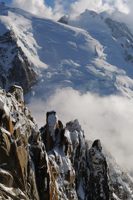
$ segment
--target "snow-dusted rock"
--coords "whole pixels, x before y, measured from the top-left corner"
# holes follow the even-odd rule
[[[24,101],[23,95],[23,91],[22,87],[15,85],[11,86],[10,85],[8,92],[9,92],[13,95],[14,95],[16,99],[19,103],[23,103]]]
[[[108,166],[109,169],[111,182],[114,189],[115,195],[113,195],[118,197],[118,199],[122,199],[131,200],[133,199],[133,180],[129,173],[128,173],[117,164],[115,160],[110,154],[107,150],[108,149],[104,149],[105,154],[106,154]]]
[[[92,199],[97,199],[101,200],[105,199],[113,199],[112,192],[113,192],[113,188],[111,188],[111,183],[109,178],[107,162],[106,163],[106,158],[103,154],[102,152],[102,148],[100,140],[96,140],[92,145],[92,146],[89,151],[89,155],[90,175],[89,184],[89,188],[91,192],[89,194],[89,198]]]

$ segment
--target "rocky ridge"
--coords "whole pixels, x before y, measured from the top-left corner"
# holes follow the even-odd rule
[[[23,91],[21,87],[15,85],[10,87],[7,94],[4,89],[0,89],[0,199],[16,199],[57,200],[74,200],[78,199],[81,200],[87,199],[91,200],[118,199],[133,199],[133,192],[132,190],[133,182],[128,174],[124,174],[114,162],[107,155],[108,161],[107,163],[105,154],[103,154],[100,140],[94,141],[90,148],[85,138],[84,133],[78,121],[79,120],[70,121],[65,126],[58,119],[55,111],[48,112],[46,118],[46,125],[39,130],[35,121],[27,107],[25,107],[25,103],[23,97]]]

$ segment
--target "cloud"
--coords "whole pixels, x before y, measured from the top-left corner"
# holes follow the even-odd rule
[[[79,0],[71,4],[68,10],[69,13],[71,17],[74,17],[80,14],[86,10],[84,9],[87,9],[95,11],[99,13],[100,12],[110,9],[118,10],[118,11],[128,14],[130,12],[131,8],[132,7],[130,7],[132,3],[131,4],[131,0],[127,0],[126,2],[122,0]]]
[[[46,124],[46,120],[45,116],[47,111],[55,110],[57,114],[59,120],[61,120],[64,124],[71,120],[78,119],[85,133],[86,139],[91,140],[100,139],[102,144],[114,155],[117,161],[121,164],[127,164],[127,166],[133,169],[132,161],[133,143],[132,135],[133,131],[133,100],[132,100],[119,96],[111,95],[113,96],[100,97],[96,95],[89,92],[85,94],[81,95],[78,91],[76,91],[71,88],[66,88],[58,90],[50,97],[44,102],[40,99],[32,99],[28,107],[32,112],[32,114],[35,118],[40,127]]]
[[[128,12],[129,14],[129,5],[128,0],[126,2],[123,0],[105,0],[107,1],[103,1],[103,8],[108,8],[108,9],[112,8],[119,11],[127,14]]]
[[[63,15],[64,11],[64,4],[62,0],[57,0],[53,3],[55,4],[54,8],[50,8],[52,7],[46,5],[44,0],[27,0],[29,1],[25,0],[12,0],[12,7],[15,7],[20,8],[34,14],[38,15],[38,16],[47,18],[57,20]]]
[[[68,10],[70,16],[74,18],[75,17],[82,13],[83,12],[87,9],[97,11],[99,7],[100,9],[102,5],[102,0],[79,0],[71,4]]]
[[[54,1],[53,14],[53,19],[59,20],[61,16],[62,17],[63,16],[65,12],[65,8],[67,4],[67,0],[56,0]]]

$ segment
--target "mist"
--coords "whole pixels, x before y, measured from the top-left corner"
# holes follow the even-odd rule
[[[55,110],[57,114],[58,119],[62,121],[64,125],[71,120],[79,119],[78,120],[84,132],[86,139],[94,141],[96,139],[100,139],[102,144],[108,149],[115,158],[117,162],[121,164],[122,166],[126,165],[128,168],[133,170],[132,156],[133,150],[133,100],[120,96],[113,95],[109,96],[101,97],[95,94],[88,92],[82,95],[77,91],[76,91],[71,88],[66,88],[64,89],[59,89],[44,102],[40,99],[36,99],[32,98],[29,104],[27,105],[33,116],[40,127],[45,125],[46,117],[46,112],[48,111]]]

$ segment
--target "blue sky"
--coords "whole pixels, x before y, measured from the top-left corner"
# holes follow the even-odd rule
[[[54,7],[54,1],[56,0],[45,0],[45,4],[49,6]],[[8,5],[11,5],[12,1],[13,0],[2,0],[4,1],[0,0],[0,2],[5,2],[7,6]],[[68,0],[68,2],[69,4],[76,1],[77,0]]]
[[[12,1],[10,0],[2,0],[4,1],[0,1],[1,2],[5,2],[7,4],[5,5],[10,5]]]

